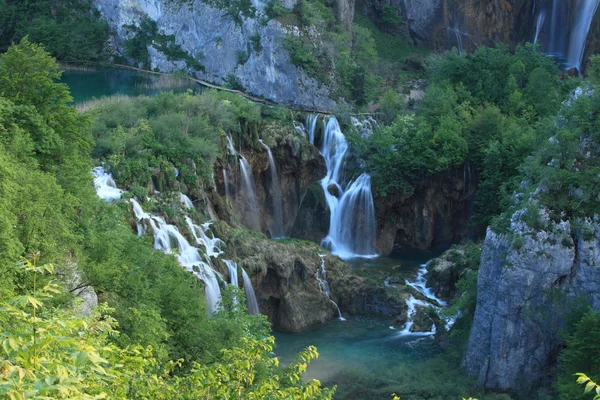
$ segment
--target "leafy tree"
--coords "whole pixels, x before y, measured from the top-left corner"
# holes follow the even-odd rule
[[[584,383],[584,378],[580,378],[577,383],[573,381],[573,374],[584,372],[592,381],[598,381],[600,368],[600,362],[596,356],[600,350],[600,313],[596,311],[588,311],[577,324],[573,333],[568,337],[565,349],[561,351],[559,365],[562,372],[559,376],[556,385],[560,400],[577,400],[592,399],[593,395],[588,393],[589,389],[582,393],[577,384]]]

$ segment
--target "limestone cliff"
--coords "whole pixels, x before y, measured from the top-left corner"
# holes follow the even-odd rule
[[[126,26],[139,26],[143,18],[148,18],[155,22],[159,33],[165,35],[174,35],[176,44],[204,67],[204,71],[189,68],[184,61],[178,61],[149,45],[150,66],[154,70],[169,72],[183,69],[194,73],[198,78],[219,84],[235,80],[251,93],[279,103],[328,110],[334,105],[327,89],[291,63],[288,52],[281,46],[288,30],[276,20],[266,21],[263,11],[267,1],[255,0],[253,4],[257,11],[254,18],[241,18],[242,22],[238,23],[224,10],[211,6],[201,0],[182,2],[166,0],[94,0],[95,5],[116,35],[115,44],[118,52],[123,54],[123,42],[132,35]],[[253,45],[251,37],[260,37],[260,49]]]
[[[545,227],[533,229],[524,222],[527,213],[521,209],[513,215],[510,225],[510,234],[499,234],[488,229],[483,249],[478,277],[476,311],[464,363],[468,373],[478,377],[478,384],[488,389],[506,390],[535,385],[548,377],[551,369],[555,364],[560,344],[559,334],[570,310],[568,300],[581,299],[588,302],[596,309],[600,309],[600,218],[584,221],[576,229],[570,221],[556,222],[549,220],[546,211],[540,210],[540,222]]]

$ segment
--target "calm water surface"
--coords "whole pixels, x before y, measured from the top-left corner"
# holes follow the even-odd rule
[[[200,87],[193,82],[186,79],[169,76],[162,76],[128,70],[112,68],[99,68],[88,70],[68,70],[63,73],[61,81],[69,86],[75,104],[107,96],[118,95],[136,96],[141,95],[153,95],[163,91],[171,91],[182,92],[188,89],[196,90]]]

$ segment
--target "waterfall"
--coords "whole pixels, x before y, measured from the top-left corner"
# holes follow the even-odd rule
[[[538,15],[536,26],[536,30],[533,43],[536,44],[538,41],[540,32],[542,27],[543,27],[545,21],[546,11],[542,9]]]
[[[92,171],[94,184],[98,197],[110,202],[111,201],[120,199],[123,191],[117,188],[115,183],[110,173],[106,173],[103,167],[95,167]]]
[[[271,238],[280,238],[285,237],[284,229],[282,197],[280,183],[276,166],[271,150],[262,140],[258,140],[266,149],[268,154],[270,175],[271,175],[271,189],[274,215],[273,214],[274,220],[273,225],[270,229]]]
[[[223,277],[212,268],[211,257],[218,258],[223,252],[220,248],[225,245],[223,241],[213,236],[209,237],[210,222],[205,223],[200,226],[196,225],[189,216],[185,217],[187,226],[196,243],[204,247],[204,254],[201,253],[199,248],[192,246],[180,232],[176,226],[169,224],[161,217],[145,212],[139,202],[132,198],[130,200],[137,223],[138,236],[144,234],[147,226],[151,227],[154,237],[154,248],[166,254],[174,254],[179,264],[205,283],[205,295],[209,316],[220,309],[221,293],[219,282]],[[117,188],[110,174],[105,173],[102,167],[95,167],[93,171],[96,190],[99,197],[109,201],[116,198],[120,198],[122,191]],[[255,295],[249,279],[243,270],[244,284],[248,305],[249,314],[258,314],[258,307]],[[228,267],[232,284],[238,286],[237,265],[232,261],[224,260]],[[185,208],[193,208],[191,201],[188,197],[180,193],[180,199]],[[119,197],[115,197],[118,190]],[[172,251],[176,247],[176,252]]]
[[[207,234],[211,223],[206,223],[201,227],[193,223],[190,217],[186,216],[185,219],[189,230],[192,234],[197,244],[202,245],[205,249],[206,255],[209,257],[216,257],[220,256],[223,252],[219,247],[225,244],[221,239],[213,237],[214,238],[209,238]]]
[[[222,170],[223,175],[224,187],[225,191],[226,199],[231,199],[228,176],[226,171],[224,167]]]
[[[194,208],[193,204],[190,198],[184,194],[183,193],[179,193],[181,203],[185,206],[184,207],[190,210],[193,210]]]
[[[249,315],[255,315],[259,314],[259,309],[258,304],[254,290],[252,286],[252,283],[246,271],[242,267],[242,271],[243,283],[245,292],[247,308]]]
[[[256,196],[254,178],[253,179],[251,168],[247,160],[244,156],[240,154],[240,168],[242,173],[244,185],[246,190],[246,195],[249,207],[249,211],[250,213],[248,222],[249,228],[253,230],[260,231],[260,222],[258,202]]]
[[[578,0],[576,18],[571,32],[570,39],[569,48],[567,56],[567,63],[568,67],[576,67],[580,72],[585,49],[587,38],[591,25],[594,16],[598,7],[600,0]]]
[[[198,248],[191,246],[185,238],[174,225],[167,224],[163,218],[144,212],[140,204],[134,199],[130,199],[136,217],[140,226],[145,220],[149,223],[154,233],[154,247],[166,254],[173,254],[172,244],[176,244],[177,250],[176,257],[180,265],[195,275],[205,283],[205,294],[209,316],[218,310],[221,294],[217,273],[212,268],[209,263],[210,259],[204,261],[201,256]]]
[[[348,150],[348,144],[335,117],[329,117],[324,123],[324,131],[321,147],[321,152],[325,160],[327,168],[327,175],[320,181],[330,212],[330,220],[329,233],[321,244],[334,254],[346,259],[354,257],[376,257],[375,242],[376,237],[374,204],[372,196],[370,176],[364,173],[348,185],[343,186],[345,157]],[[306,120],[310,125],[310,138],[314,140],[316,127],[316,118],[312,116]]]
[[[234,286],[239,287],[237,268],[237,263],[231,260],[227,260],[223,259],[224,262],[227,266],[230,279],[230,284]]]
[[[331,299],[331,296],[329,284],[327,280],[326,274],[325,263],[325,254],[318,254],[321,259],[321,268],[316,270],[315,276],[321,293],[325,294],[329,300],[336,308],[338,312],[338,317],[340,321],[345,321],[342,315],[339,307],[336,302]]]
[[[308,138],[310,143],[314,145],[315,143],[315,134],[318,120],[319,116],[318,114],[308,114],[306,117],[306,129],[307,127],[309,133],[309,137]]]
[[[428,299],[434,302],[435,304],[416,299],[412,294],[405,300],[408,308],[407,317],[407,321],[403,330],[399,332],[399,335],[404,336],[426,336],[435,335],[436,331],[434,322],[430,331],[426,332],[412,332],[411,330],[414,323],[414,318],[416,314],[416,308],[417,306],[434,308],[439,313],[441,307],[446,307],[448,304],[444,301],[436,297],[434,293],[431,289],[426,287],[427,264],[423,264],[419,270],[416,278],[414,282],[405,280],[406,285],[411,287]],[[447,331],[453,326],[460,313],[446,319],[445,328]]]
[[[405,326],[403,330],[399,332],[399,336],[428,336],[435,335],[436,331],[436,327],[434,323],[432,323],[432,327],[430,331],[426,332],[412,332],[411,330],[414,323],[414,317],[416,314],[416,306],[431,307],[431,304],[414,298],[414,296],[410,295],[409,299],[405,300],[408,308],[407,315],[407,320]]]

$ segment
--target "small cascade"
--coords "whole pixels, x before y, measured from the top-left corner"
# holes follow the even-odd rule
[[[294,127],[297,133],[305,138],[308,138],[307,135],[306,129],[304,127],[301,123],[297,123],[296,121],[293,122],[294,126]]]
[[[209,231],[210,223],[203,224],[203,226],[201,227],[193,223],[190,217],[186,216],[185,218],[189,229],[193,236],[197,244],[202,245],[205,249],[206,255],[209,257],[219,257],[223,252],[219,247],[225,244],[221,239],[215,237],[211,238],[208,237],[207,232]]]
[[[542,9],[538,15],[536,25],[536,29],[533,44],[537,44],[539,37],[539,35],[544,24],[546,15],[546,11]]]
[[[240,154],[240,168],[242,173],[249,209],[248,227],[253,230],[260,231],[260,223],[259,210],[255,187],[256,186],[252,174],[251,167],[246,158]]]
[[[154,247],[166,254],[173,254],[173,244],[177,249],[176,257],[180,265],[195,275],[205,283],[205,292],[208,310],[210,315],[217,311],[221,296],[221,293],[217,274],[210,265],[210,258],[203,260],[198,248],[191,246],[185,238],[174,225],[167,224],[163,218],[144,212],[140,204],[134,199],[130,199],[135,215],[138,220],[138,234],[139,228],[146,221],[152,228],[154,235]]]
[[[406,285],[410,286],[416,290],[424,296],[442,306],[447,306],[446,302],[436,297],[434,293],[431,288],[426,288],[426,279],[425,277],[427,273],[427,264],[423,264],[419,270],[415,281],[411,282],[407,280],[405,280]]]
[[[600,0],[578,0],[577,3],[576,19],[572,28],[567,56],[567,67],[574,67],[581,71],[581,66],[583,59],[587,38],[591,25],[593,19],[598,7]]]
[[[309,135],[308,134],[308,139],[311,144],[315,145],[315,136],[319,115],[317,114],[308,114],[305,119],[306,129],[308,129]]]
[[[189,210],[193,210],[194,208],[194,206],[190,198],[186,195],[182,193],[179,193],[181,203],[185,206],[185,208]]]
[[[436,331],[436,327],[434,323],[432,323],[432,327],[430,331],[426,332],[412,332],[411,330],[414,324],[414,318],[417,311],[416,306],[434,308],[439,313],[442,307],[446,307],[448,304],[444,301],[436,297],[434,293],[431,289],[426,287],[427,264],[423,264],[419,270],[416,278],[413,282],[405,280],[406,285],[411,287],[425,297],[433,302],[433,305],[432,303],[417,299],[411,294],[406,302],[408,308],[407,317],[407,321],[403,330],[399,332],[399,336],[428,336],[435,335]],[[456,320],[460,315],[458,314],[446,319],[445,328],[447,331],[453,326]]]
[[[329,300],[336,308],[338,312],[338,317],[340,321],[345,321],[342,315],[338,305],[331,298],[330,288],[327,279],[326,275],[325,262],[325,254],[318,254],[321,259],[321,268],[316,270],[315,276],[319,286],[320,292],[326,295]]]
[[[106,172],[103,167],[95,167],[92,171],[94,185],[96,189],[97,195],[104,200],[108,201],[119,200],[123,192],[122,190],[118,189],[113,179],[111,174]]]
[[[247,308],[249,315],[259,315],[259,309],[257,299],[253,288],[252,283],[246,271],[242,267],[242,276],[246,299]]]
[[[407,317],[407,321],[403,330],[399,332],[399,336],[430,336],[435,335],[436,331],[436,327],[434,323],[432,323],[432,327],[430,331],[426,332],[412,332],[411,330],[414,323],[414,318],[416,314],[416,306],[428,307],[432,307],[431,304],[414,298],[414,296],[410,295],[409,299],[405,300],[408,308]]]
[[[345,157],[348,150],[348,144],[336,118],[330,116],[324,123],[324,130],[321,147],[321,153],[325,160],[327,168],[327,175],[320,181],[330,212],[330,224],[328,236],[323,240],[322,245],[331,250],[333,254],[345,259],[355,257],[376,257],[375,246],[376,237],[374,204],[372,196],[370,176],[364,173],[348,185],[344,185],[344,177]],[[310,137],[313,144],[317,125],[317,116],[310,116],[305,120],[310,128]]]
[[[271,238],[285,238],[283,216],[283,208],[281,190],[277,169],[271,150],[262,140],[258,140],[266,149],[268,154],[270,175],[271,175],[272,197],[273,208],[274,213],[273,217],[274,221],[273,225],[270,229]]]

